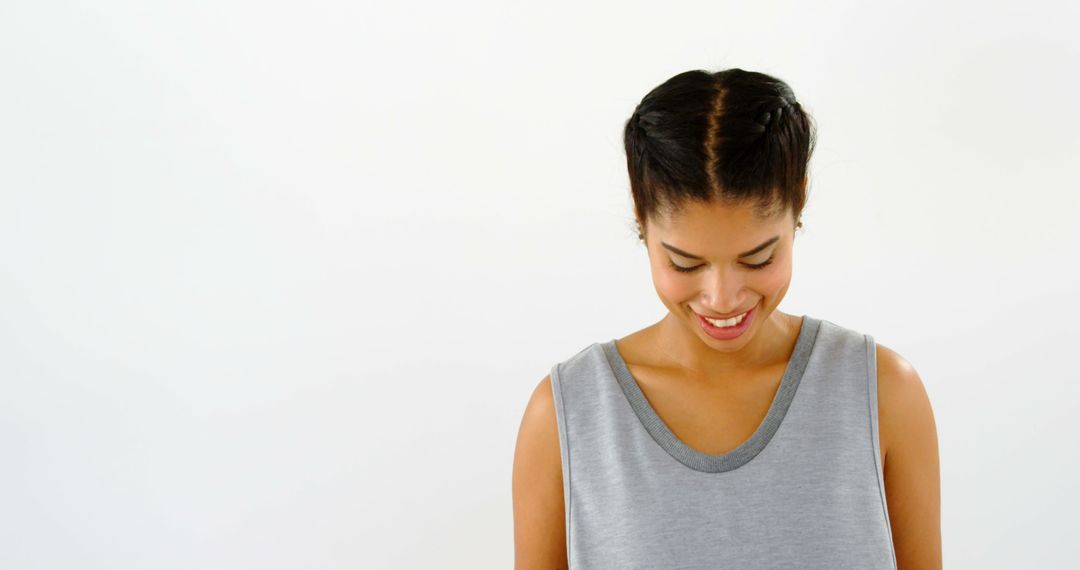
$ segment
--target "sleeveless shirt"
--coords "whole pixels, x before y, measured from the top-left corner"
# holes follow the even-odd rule
[[[622,569],[896,569],[896,563],[887,508],[878,433],[876,349],[873,337],[804,314],[792,355],[766,416],[749,439],[728,453],[707,454],[687,446],[669,429],[645,397],[612,340],[594,343],[552,367],[550,375],[555,403],[562,462],[569,570]]]

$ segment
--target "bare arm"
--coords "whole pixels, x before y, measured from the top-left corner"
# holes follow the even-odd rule
[[[909,362],[892,350],[879,344],[877,350],[879,397],[879,426],[884,450],[883,470],[889,517],[899,570],[930,570],[942,568],[940,516],[940,475],[937,431],[931,404],[922,380]]]
[[[515,570],[564,570],[568,568],[566,545],[565,516],[562,469],[558,429],[550,376],[546,376],[536,387],[526,407],[519,430],[514,458],[512,483],[515,551]]]

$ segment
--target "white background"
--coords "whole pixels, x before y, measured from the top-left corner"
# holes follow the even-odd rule
[[[594,342],[620,337],[662,318],[643,249],[636,240],[620,136],[623,124],[645,92],[680,71],[740,67],[784,78],[820,126],[803,232],[797,234],[794,278],[781,310],[819,317],[872,335],[913,363],[931,395],[940,437],[944,563],[951,568],[1068,568],[1080,557],[1075,531],[1078,421],[1077,322],[1080,119],[1076,3],[750,2],[464,3],[31,1],[5,0],[0,18],[0,569],[509,568],[513,563],[511,467],[518,426],[529,395],[551,366]]]

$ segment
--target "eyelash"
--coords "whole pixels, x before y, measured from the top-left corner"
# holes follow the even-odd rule
[[[682,273],[691,273],[704,266],[703,265],[699,265],[689,268],[684,268],[677,265],[669,259],[669,266],[675,270]],[[757,264],[744,264],[744,266],[752,270],[759,270],[769,265],[773,262],[775,255],[773,255],[764,262]]]

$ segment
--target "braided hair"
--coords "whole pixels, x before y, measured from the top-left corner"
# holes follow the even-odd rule
[[[647,93],[625,124],[623,137],[639,239],[644,240],[644,226],[652,216],[677,214],[689,201],[706,202],[716,199],[733,204],[752,204],[763,219],[792,209],[797,229],[802,227],[801,216],[807,197],[807,169],[817,134],[812,118],[804,111],[787,82],[763,73],[734,68],[715,72],[696,70],[679,73]]]

